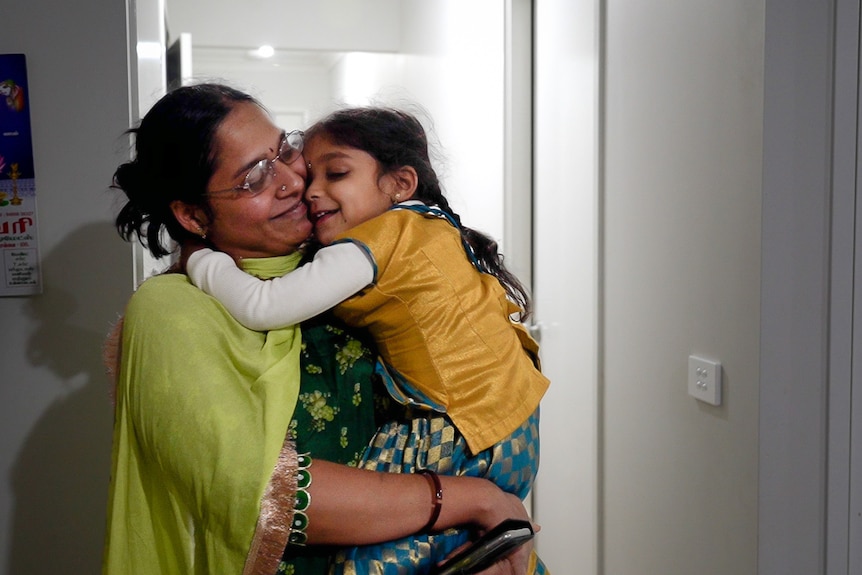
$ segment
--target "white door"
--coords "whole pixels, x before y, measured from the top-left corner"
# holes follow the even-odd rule
[[[541,409],[542,460],[534,498],[535,517],[543,528],[538,550],[552,572],[590,575],[598,573],[598,367],[598,269],[599,55],[599,0],[543,0],[535,3],[535,109],[533,277],[537,321],[540,327],[543,368],[552,383]]]

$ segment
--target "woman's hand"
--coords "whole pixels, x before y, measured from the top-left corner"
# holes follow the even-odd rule
[[[530,560],[533,548],[533,540],[531,539],[521,545],[508,555],[491,565],[486,569],[476,575],[529,575]],[[455,550],[450,554],[450,558],[468,547],[472,544],[466,543]],[[534,524],[534,531],[538,531],[539,527]]]
[[[405,537],[420,531],[428,521],[433,509],[431,492],[426,478],[413,474],[381,473],[344,466],[321,460],[315,460],[312,471],[314,479],[309,489],[313,503],[308,512],[310,521],[307,532],[309,544],[348,545],[361,545],[378,543]],[[458,526],[473,526],[481,535],[508,518],[531,520],[519,497],[505,492],[488,480],[472,477],[439,476],[444,492],[442,510],[434,526],[435,532]],[[508,564],[509,571],[488,571],[489,575],[524,575],[530,552],[520,551],[495,568],[504,568]]]
[[[531,553],[533,548],[533,540],[530,540],[519,547],[516,551],[490,566],[489,568],[480,572],[481,575],[527,575],[529,566]]]
[[[488,497],[495,502],[488,515],[477,518],[480,522],[479,536],[483,534],[506,519],[519,519],[531,521],[523,502],[514,495],[500,491],[495,486]],[[533,539],[522,545],[512,553],[481,572],[482,575],[527,575],[530,564],[530,559],[533,548]],[[450,556],[455,554],[467,547],[469,543],[455,550]],[[532,524],[534,532],[538,532],[542,528],[536,524]]]

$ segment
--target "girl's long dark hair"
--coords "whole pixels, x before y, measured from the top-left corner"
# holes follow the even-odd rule
[[[531,302],[528,292],[515,275],[506,269],[497,243],[487,235],[463,225],[460,216],[453,211],[444,195],[437,175],[431,164],[426,133],[420,121],[413,115],[397,109],[382,107],[358,107],[339,110],[316,122],[306,133],[307,140],[318,135],[324,135],[335,143],[364,151],[376,159],[383,175],[409,165],[417,171],[418,185],[412,199],[418,200],[429,206],[435,205],[456,222],[467,249],[473,253],[478,268],[496,277],[508,295],[521,309],[520,320],[525,321],[531,312]]]

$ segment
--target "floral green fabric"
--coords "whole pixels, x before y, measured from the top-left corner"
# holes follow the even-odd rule
[[[375,353],[370,339],[362,332],[346,328],[332,316],[325,315],[302,324],[301,377],[299,397],[289,429],[289,436],[295,439],[298,453],[310,452],[313,459],[321,459],[355,466],[375,431],[373,382]],[[333,548],[318,546],[288,546],[277,573],[288,575],[321,575],[326,573],[329,559],[334,552]],[[314,468],[312,463],[311,472],[313,482]]]

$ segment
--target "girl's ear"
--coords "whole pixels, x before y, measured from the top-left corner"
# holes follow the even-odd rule
[[[206,237],[208,221],[203,211],[199,206],[195,206],[179,200],[175,200],[169,204],[175,218],[182,227],[192,234],[203,237]]]
[[[416,170],[411,166],[404,166],[392,172],[391,174],[395,187],[395,191],[399,196],[399,201],[409,200],[414,194],[418,186],[418,176]]]

